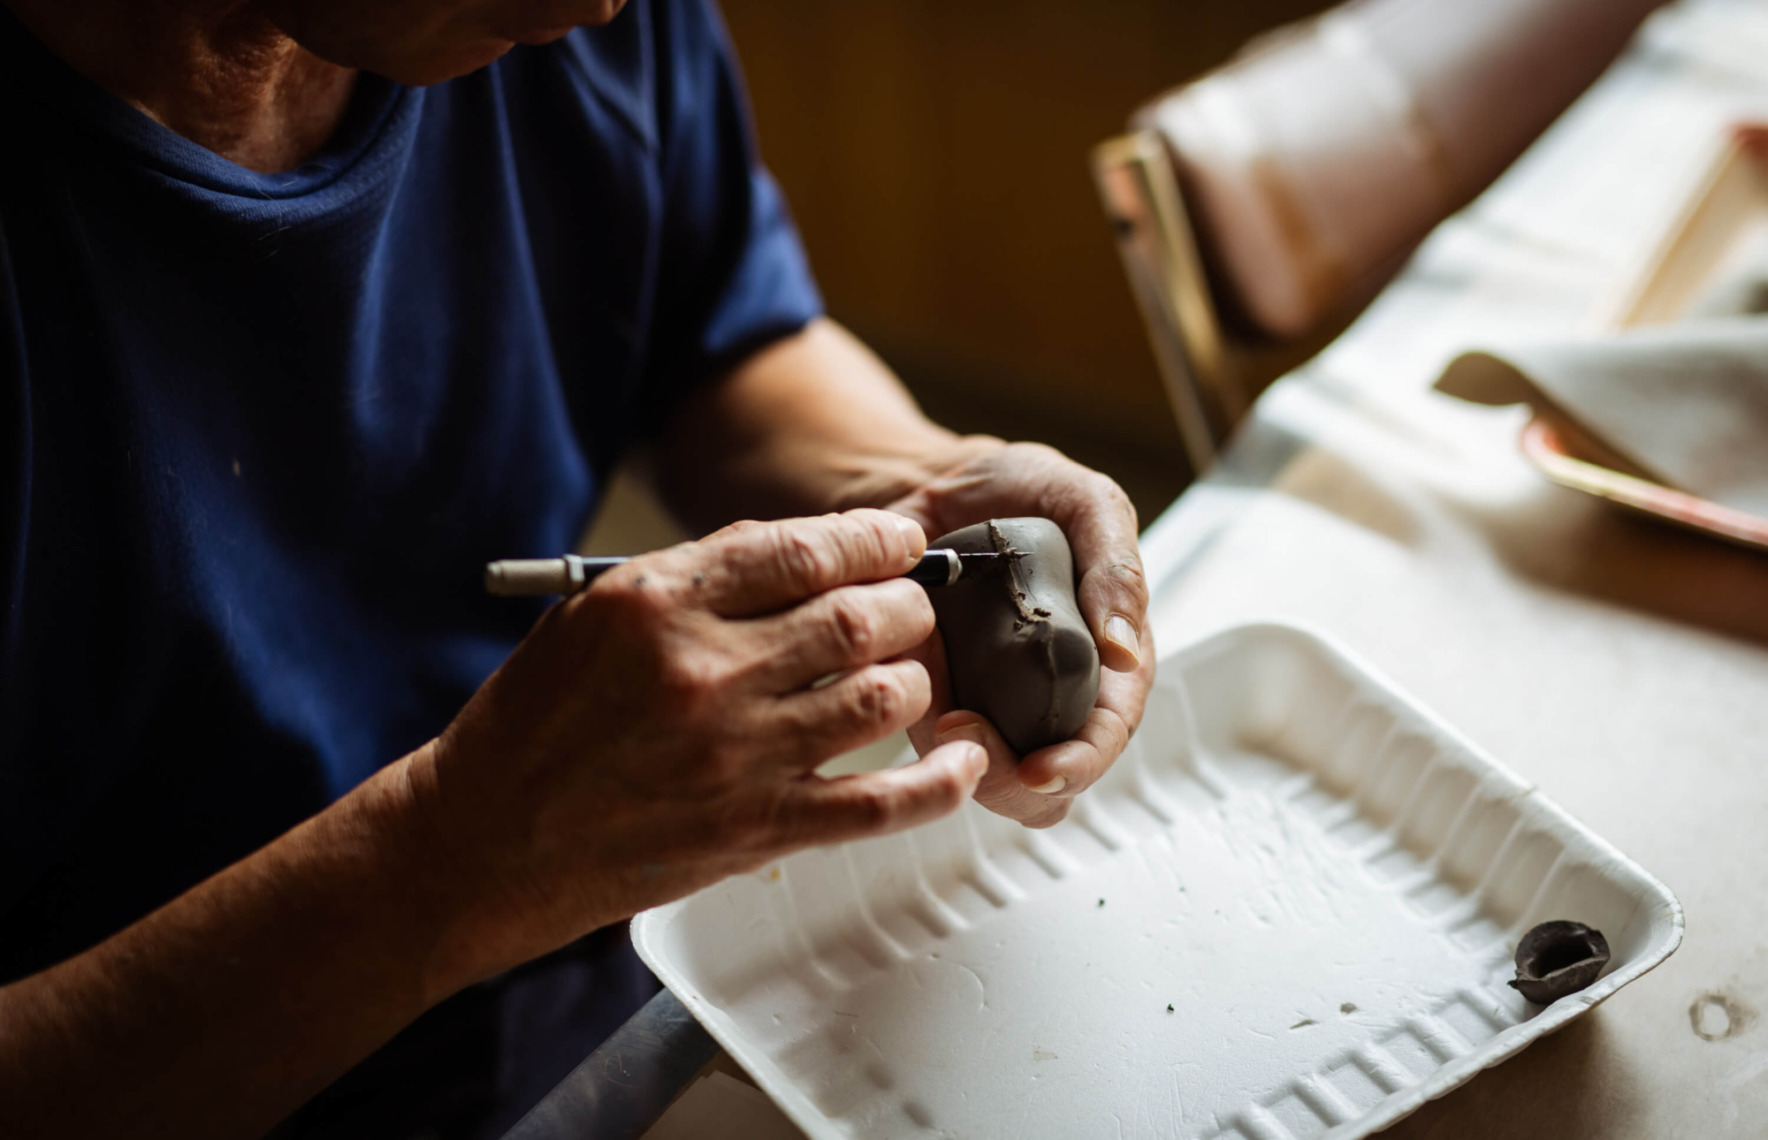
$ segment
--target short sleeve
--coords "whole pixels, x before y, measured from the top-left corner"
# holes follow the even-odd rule
[[[784,197],[760,161],[740,71],[723,24],[709,0],[672,0],[658,5],[656,30],[662,70],[658,105],[664,206],[652,349],[640,415],[644,429],[653,431],[683,391],[724,371],[769,342],[795,332],[822,312],[822,303]]]

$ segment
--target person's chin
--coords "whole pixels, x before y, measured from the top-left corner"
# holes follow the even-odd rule
[[[573,26],[562,27],[525,32],[511,37],[514,43],[532,46],[541,46],[555,42],[565,37],[573,30]]]
[[[625,0],[600,0],[592,4],[574,4],[566,11],[556,7],[546,14],[555,19],[564,16],[571,22],[551,27],[511,28],[507,26],[499,34],[515,43],[536,46],[552,43],[563,38],[577,27],[595,27],[605,25],[617,17],[625,8]]]
[[[442,52],[415,53],[397,58],[359,61],[356,65],[408,86],[427,86],[451,80],[475,72],[493,62],[509,51],[515,45],[508,37],[482,39]]]

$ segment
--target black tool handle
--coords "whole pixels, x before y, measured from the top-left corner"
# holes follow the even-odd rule
[[[956,582],[963,570],[958,553],[950,549],[936,548],[927,550],[914,567],[902,576],[927,587],[942,587]]]

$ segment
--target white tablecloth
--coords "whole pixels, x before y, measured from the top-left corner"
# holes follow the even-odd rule
[[[1428,390],[1442,366],[1460,350],[1603,325],[1735,120],[1768,117],[1768,3],[1702,0],[1660,14],[1628,55],[1494,189],[1432,236],[1400,278],[1340,341],[1269,392],[1223,465],[1149,529],[1143,551],[1156,580],[1155,631],[1164,651],[1239,622],[1276,618],[1307,623],[1342,641],[1665,881],[1687,910],[1687,940],[1670,961],[1583,1020],[1402,1123],[1392,1135],[1605,1137],[1768,1136],[1768,900],[1768,558],[1631,517],[1545,481],[1517,452],[1521,412],[1465,406]]]

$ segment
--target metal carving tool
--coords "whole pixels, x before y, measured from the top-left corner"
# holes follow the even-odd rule
[[[568,595],[583,589],[599,575],[628,561],[624,556],[593,557],[566,555],[557,558],[500,560],[487,564],[484,575],[485,588],[491,594],[501,596],[529,596]],[[915,566],[902,576],[929,588],[950,585],[969,573],[1001,557],[998,553],[961,553],[948,549],[928,549]]]

